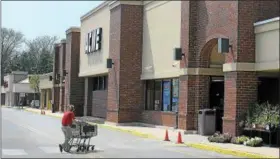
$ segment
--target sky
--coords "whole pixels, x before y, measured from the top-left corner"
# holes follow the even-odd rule
[[[21,31],[25,36],[25,38],[30,40],[39,36],[47,35],[54,36],[58,36],[60,39],[65,38],[65,31],[72,26],[80,26],[80,17],[95,7],[99,5],[103,1],[2,1],[2,27],[11,28],[17,31]]]

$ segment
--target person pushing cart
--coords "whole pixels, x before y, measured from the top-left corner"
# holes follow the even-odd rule
[[[59,144],[60,151],[62,152],[63,150],[66,151],[67,151],[68,147],[70,146],[69,143],[70,140],[72,136],[72,132],[71,125],[74,123],[72,122],[76,122],[75,120],[74,107],[73,105],[69,105],[68,108],[69,110],[64,112],[64,114],[62,120],[62,131],[64,134],[65,139],[63,144]]]
[[[90,145],[90,139],[95,136],[97,136],[97,125],[91,125],[85,122],[75,119],[74,111],[74,107],[73,105],[69,105],[68,107],[68,111],[64,112],[64,114],[62,120],[62,129],[65,139],[63,144],[59,144],[59,147],[60,151],[70,152],[71,147],[77,147],[77,152],[82,151],[89,151],[89,149],[94,150],[94,145]],[[77,140],[76,141],[76,142],[73,141]]]

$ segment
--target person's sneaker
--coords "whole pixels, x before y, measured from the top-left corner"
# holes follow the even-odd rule
[[[63,148],[61,144],[60,144],[59,143],[59,147],[61,154],[63,150]]]

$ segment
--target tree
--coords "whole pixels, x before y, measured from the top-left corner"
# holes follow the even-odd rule
[[[20,48],[24,41],[24,35],[20,32],[18,32],[12,29],[2,28],[1,29],[1,38],[0,42],[1,42],[0,46],[1,50],[1,82],[3,85],[3,79],[5,74],[11,72],[12,70],[13,60],[12,60],[14,56],[18,53],[18,49]]]
[[[30,86],[34,91],[34,101],[35,99],[35,94],[39,92],[39,86],[40,80],[39,75],[31,75],[30,77],[29,75],[29,80]]]
[[[42,37],[38,37],[32,40],[26,41],[25,43],[27,47],[26,53],[22,55],[27,62],[28,60],[28,63],[29,67],[27,68],[29,73],[40,74],[47,73],[52,71],[53,64],[54,50],[54,46],[55,42],[59,39],[55,36],[51,37],[52,36],[40,36]]]

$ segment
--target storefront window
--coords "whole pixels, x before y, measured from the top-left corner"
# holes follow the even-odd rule
[[[177,112],[178,112],[179,96],[179,79],[173,79],[172,82],[172,111]]]
[[[160,80],[156,80],[155,83],[155,101],[154,99],[155,110],[159,110],[158,111],[162,110],[162,81]]]
[[[100,76],[98,77],[94,77],[93,80],[93,90],[106,90],[107,88],[108,83],[107,85],[108,82],[106,81],[108,80],[107,76]]]
[[[104,78],[104,89],[107,90],[108,86],[108,77],[106,75]]]
[[[145,110],[168,111],[172,111],[176,112],[178,108],[179,92],[179,80],[177,79],[165,79],[163,80],[152,80],[146,81],[146,95]]]
[[[95,90],[99,90],[98,83],[98,77],[94,77],[93,80],[93,88],[94,92]]]
[[[98,77],[98,82],[99,90],[104,90],[104,77]]]
[[[170,80],[164,80],[163,83],[163,111],[170,111],[171,109],[171,84]]]
[[[154,110],[154,94],[155,94],[154,90],[155,82],[153,81],[146,81],[146,108],[144,109],[149,110]]]

